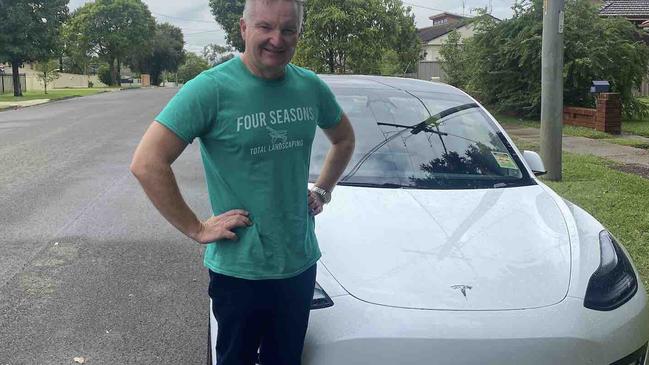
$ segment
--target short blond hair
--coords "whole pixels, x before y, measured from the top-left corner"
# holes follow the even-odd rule
[[[261,1],[272,2],[283,1],[290,2],[294,2],[296,11],[298,18],[298,32],[301,31],[304,15],[304,0],[261,0]],[[250,4],[259,0],[246,0],[245,3],[243,12],[242,16],[246,23],[250,23],[251,19],[251,6]]]

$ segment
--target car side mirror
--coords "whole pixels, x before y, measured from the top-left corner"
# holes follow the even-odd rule
[[[535,176],[539,176],[543,175],[547,173],[542,160],[540,156],[536,152],[525,150],[523,153],[523,157],[528,165],[531,169]]]

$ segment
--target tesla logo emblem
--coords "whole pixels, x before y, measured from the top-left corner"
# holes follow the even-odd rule
[[[468,300],[466,295],[466,291],[472,289],[472,287],[467,285],[454,285],[450,287],[454,289],[459,289],[465,298],[466,299]]]

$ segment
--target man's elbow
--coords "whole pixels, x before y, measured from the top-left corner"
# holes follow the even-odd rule
[[[138,179],[145,174],[146,166],[144,162],[136,156],[134,156],[129,167],[130,172]]]

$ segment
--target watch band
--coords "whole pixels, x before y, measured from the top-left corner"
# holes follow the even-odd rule
[[[311,190],[319,196],[325,204],[329,203],[331,199],[331,193],[324,189],[314,185]]]

